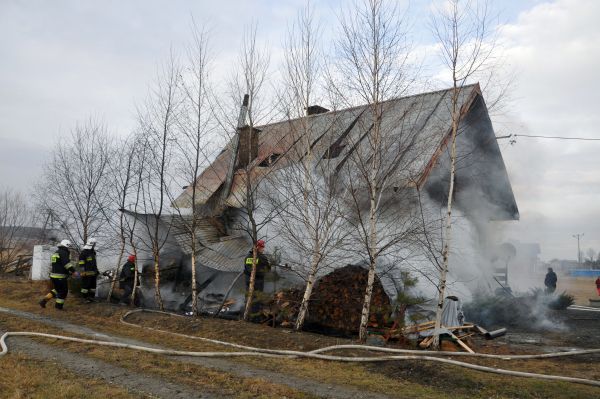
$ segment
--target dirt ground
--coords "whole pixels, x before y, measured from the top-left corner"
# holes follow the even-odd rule
[[[94,348],[80,344],[34,338],[10,339],[23,351],[0,357],[0,373],[17,364],[25,364],[41,375],[48,371],[45,367],[35,368],[36,363],[29,359],[44,358],[39,362],[64,362],[81,355],[83,364],[100,365],[107,370],[118,370],[117,375],[128,375],[126,382],[113,377],[114,371],[102,376],[92,372],[81,375],[93,381],[95,390],[114,388],[118,397],[136,397],[145,391],[140,388],[148,378],[159,386],[146,385],[154,397],[195,397],[190,392],[202,397],[295,397],[299,398],[322,397],[385,398],[392,397],[425,398],[558,398],[600,397],[600,388],[569,383],[503,376],[421,361],[405,361],[362,364],[346,364],[304,359],[237,358],[233,359],[178,358]],[[67,299],[66,312],[60,313],[51,308],[41,310],[36,302],[45,288],[43,284],[0,280],[0,306],[25,312],[20,314],[0,312],[0,331],[26,330],[51,332],[138,343],[151,346],[200,351],[232,350],[223,347],[125,325],[118,320],[129,309],[102,303],[86,305],[71,297]],[[266,348],[310,350],[325,346],[355,342],[348,339],[334,338],[312,333],[297,333],[289,330],[236,321],[202,317],[197,319],[145,313],[136,313],[127,318],[129,322],[158,329]],[[551,317],[561,329],[549,332],[522,327],[511,329],[506,336],[490,341],[477,337],[471,339],[470,344],[476,352],[507,354],[539,353],[580,348],[597,348],[600,341],[600,312],[566,311],[553,311]],[[599,355],[530,361],[467,360],[481,365],[506,369],[600,380]],[[0,397],[44,397],[40,387],[22,396],[14,385],[11,391],[2,390]],[[158,387],[170,387],[166,395]],[[74,394],[65,397],[81,397]]]

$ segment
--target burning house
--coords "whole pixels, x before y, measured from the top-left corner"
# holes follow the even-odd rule
[[[245,221],[248,180],[269,190],[273,177],[309,156],[323,183],[342,196],[347,182],[357,180],[355,172],[356,159],[363,156],[373,124],[373,108],[367,105],[331,111],[318,106],[309,107],[306,117],[250,128],[241,128],[216,158],[176,200],[174,205],[180,209],[194,207],[204,216],[195,229],[201,248],[196,252],[200,306],[206,309],[221,303],[225,295],[232,299],[229,311],[238,311],[243,307],[244,285],[242,278],[232,284],[243,268],[243,259],[252,245],[250,238],[238,227]],[[395,99],[382,103],[380,124],[385,130],[383,162],[390,177],[383,189],[383,206],[397,211],[386,216],[389,227],[401,215],[408,215],[422,221],[426,214],[439,219],[446,205],[449,180],[452,90],[443,90]],[[479,84],[463,87],[458,98],[462,117],[457,138],[457,167],[455,183],[455,209],[468,226],[457,229],[452,261],[457,287],[493,279],[493,268],[485,266],[488,248],[488,226],[490,221],[518,220],[519,213],[486,105]],[[163,233],[161,254],[162,288],[168,307],[176,308],[189,301],[190,247],[184,215],[162,215],[159,221]],[[267,252],[277,249],[277,264],[298,264],[298,256],[267,221],[259,236],[267,241]],[[299,283],[298,272],[282,268],[277,271],[278,278],[266,280],[265,291]],[[432,250],[409,256],[401,256],[408,266],[423,273]],[[363,261],[359,255],[346,251],[343,262],[332,264],[329,270]],[[153,292],[152,273],[148,273],[147,281],[141,282],[146,292],[145,299],[152,302]],[[394,297],[394,284],[381,273],[380,278],[390,297]],[[361,207],[360,184],[352,191],[357,194],[354,203]],[[399,262],[397,257],[391,254],[382,257],[382,261]],[[147,215],[128,213],[151,224]],[[196,202],[191,204],[191,191],[195,184]],[[259,218],[268,206],[256,209]],[[255,201],[268,201],[259,195]]]

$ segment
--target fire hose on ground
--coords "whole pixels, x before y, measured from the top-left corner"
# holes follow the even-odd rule
[[[171,356],[208,357],[261,357],[284,358],[305,358],[332,361],[357,363],[408,360],[422,360],[453,365],[474,370],[510,376],[533,378],[582,384],[600,387],[600,381],[571,377],[523,372],[478,365],[435,356],[460,356],[498,359],[505,360],[537,359],[594,354],[600,353],[600,349],[594,349],[565,352],[558,352],[533,355],[500,355],[477,353],[433,351],[410,350],[378,347],[362,345],[338,345],[325,347],[306,352],[300,351],[259,348],[206,338],[167,331],[131,323],[125,320],[129,315],[139,312],[148,312],[180,317],[186,317],[172,313],[143,309],[138,309],[127,312],[122,316],[120,321],[127,325],[181,337],[199,340],[210,343],[245,350],[241,352],[207,351],[200,352],[165,349],[115,342],[78,338],[60,335],[32,332],[6,332],[0,338],[1,356],[9,352],[5,339],[12,336],[43,337],[87,344],[135,350]],[[368,356],[356,357],[350,356],[328,355],[324,353],[332,350],[357,349],[373,352],[393,353],[402,355]]]

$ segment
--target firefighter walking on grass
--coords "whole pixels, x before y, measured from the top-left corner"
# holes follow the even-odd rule
[[[45,308],[48,301],[55,297],[55,308],[61,310],[62,310],[68,293],[68,277],[74,274],[78,275],[70,261],[70,255],[69,248],[73,247],[69,240],[62,240],[58,246],[57,250],[51,257],[51,267],[50,278],[54,287],[39,303],[42,308]]]
[[[81,296],[91,303],[95,297],[95,294],[97,282],[98,269],[97,267],[95,246],[97,242],[95,238],[89,238],[79,256],[79,265],[81,276]]]

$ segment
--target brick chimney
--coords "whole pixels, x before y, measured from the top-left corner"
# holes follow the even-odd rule
[[[248,166],[258,155],[258,135],[260,130],[253,128],[252,130],[249,126],[245,126],[239,129],[239,143],[237,169],[244,168]]]

